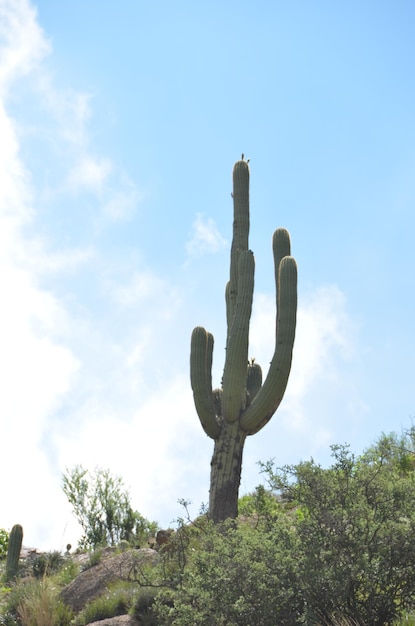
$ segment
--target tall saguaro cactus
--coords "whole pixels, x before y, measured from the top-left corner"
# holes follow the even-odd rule
[[[253,360],[248,361],[249,328],[252,306],[254,283],[254,255],[248,248],[249,226],[249,165],[243,159],[235,163],[233,170],[233,189],[234,217],[230,264],[230,278],[226,286],[226,307],[227,327],[226,356],[221,388],[213,390],[211,373],[214,337],[202,327],[196,327],[192,332],[190,361],[191,383],[196,409],[202,426],[208,436],[214,440],[214,449],[211,465],[209,515],[214,522],[236,517],[238,512],[238,496],[242,464],[243,447],[247,436],[257,433],[271,418],[277,409],[284,395],[290,371],[296,324],[297,294],[297,267],[294,258],[290,256],[290,242],[288,230],[278,228],[274,233],[272,242],[275,271],[276,295],[276,316],[275,349],[267,376],[263,383],[261,367]]]

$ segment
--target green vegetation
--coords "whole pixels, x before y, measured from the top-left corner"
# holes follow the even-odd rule
[[[201,424],[207,435],[214,440],[214,450],[211,465],[209,516],[216,523],[238,515],[238,497],[244,444],[247,436],[257,433],[271,418],[277,409],[284,395],[290,371],[296,324],[297,296],[297,268],[295,260],[290,254],[290,238],[286,229],[279,229],[274,232],[272,243],[276,289],[276,310],[275,349],[269,371],[263,384],[261,367],[254,360],[248,361],[249,327],[252,307],[254,283],[254,256],[249,247],[249,165],[242,157],[233,167],[233,189],[234,215],[230,267],[230,278],[226,287],[226,310],[227,324],[226,357],[221,388],[212,390],[212,378],[213,336],[202,327],[195,328],[192,333],[190,364],[191,384],[196,408]]]
[[[53,574],[62,570],[63,566],[66,562],[65,557],[58,550],[54,550],[51,552],[46,552],[36,557],[33,562],[32,569],[33,575],[37,578],[42,578],[46,575]]]
[[[7,582],[12,580],[17,574],[22,543],[23,537],[23,529],[21,525],[17,524],[13,526],[8,539],[6,566],[6,571],[5,578]]]
[[[78,616],[76,620],[76,626],[84,626],[93,622],[121,615],[127,614],[133,603],[132,595],[133,591],[131,584],[122,583],[108,589],[104,595],[92,601]]]
[[[157,525],[149,521],[131,507],[129,494],[120,477],[111,475],[110,471],[106,469],[97,469],[92,473],[79,465],[71,470],[67,470],[63,477],[63,490],[73,508],[74,513],[84,532],[80,542],[82,548],[96,548],[100,546],[115,546],[122,540],[126,540],[132,545],[138,546],[145,543],[149,537],[154,535],[157,529]]]
[[[279,469],[271,462],[261,465],[270,489],[259,487],[253,495],[242,499],[240,508],[245,514],[237,521],[218,525],[208,524],[198,531],[197,541],[192,539],[186,552],[187,561],[179,583],[159,594],[154,609],[161,623],[172,626],[222,624],[238,626],[259,623],[263,625],[298,626],[302,624],[332,626],[346,625],[373,626],[412,624],[414,619],[415,596],[415,435],[412,430],[405,437],[384,436],[361,456],[355,457],[346,446],[332,446],[333,464],[325,470],[312,460]],[[184,526],[180,532],[190,532]]]
[[[4,529],[0,527],[0,559],[2,559],[6,557],[7,553],[8,540],[9,536],[8,532]]]
[[[22,564],[12,582],[0,590],[0,626],[83,626],[95,620],[128,613],[149,626],[221,626],[276,626],[415,626],[415,427],[402,436],[384,435],[361,455],[354,455],[346,445],[332,446],[332,463],[325,469],[313,460],[279,468],[271,461],[259,464],[266,483],[239,500],[240,517],[215,524],[206,513],[191,522],[184,502],[186,514],[167,543],[159,547],[159,559],[132,567],[129,576],[108,587],[104,594],[88,603],[76,616],[61,602],[60,591],[80,571],[75,557],[52,552]],[[105,559],[108,551],[96,550],[97,558]],[[120,550],[128,552],[133,549],[123,541]],[[5,571],[4,559],[0,566]]]
[[[7,626],[69,626],[73,616],[71,610],[63,604],[59,597],[53,584],[47,577],[40,580],[33,580],[15,585],[12,590],[9,597],[6,611],[2,622]]]
[[[277,301],[275,350],[265,382],[256,360],[248,361],[248,338],[254,286],[254,259],[249,247],[249,166],[242,158],[233,169],[234,222],[229,281],[226,290],[227,336],[222,388],[212,390],[213,336],[200,326],[193,330],[191,344],[191,383],[197,412],[203,429],[214,441],[211,475],[209,510],[191,522],[184,500],[185,518],[178,520],[177,530],[160,533],[155,543],[158,553],[135,550],[148,547],[159,527],[133,509],[122,479],[101,468],[91,473],[79,465],[63,474],[63,490],[83,531],[80,557],[55,551],[19,562],[24,530],[17,523],[10,532],[0,529],[0,575],[5,584],[0,589],[0,626],[78,626],[128,613],[147,626],[325,626],[415,626],[415,426],[401,436],[385,435],[358,457],[345,445],[332,446],[332,463],[326,469],[312,459],[280,468],[272,461],[259,464],[266,483],[257,487],[254,493],[238,498],[243,450],[246,437],[259,431],[271,418],[282,400],[289,377],[296,324],[297,268],[290,251],[289,233],[279,228],[272,237]],[[60,593],[80,572],[84,577],[72,588]],[[77,615],[63,603],[63,598],[77,608]],[[94,580],[100,570],[105,572],[104,580]],[[76,603],[69,599],[72,592],[82,602]],[[114,570],[104,561],[112,556]],[[91,595],[84,597],[78,583]]]

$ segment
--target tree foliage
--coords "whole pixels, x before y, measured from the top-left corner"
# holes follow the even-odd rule
[[[174,588],[160,595],[155,608],[161,624],[183,626],[190,623],[205,626],[212,624],[243,625],[259,623],[264,626],[331,625],[346,623],[369,626],[390,626],[401,615],[415,608],[415,433],[411,431],[402,437],[383,435],[376,444],[359,456],[353,455],[347,446],[332,446],[332,465],[325,469],[313,460],[277,469],[273,462],[261,464],[270,488],[258,487],[255,494],[241,499],[239,521],[223,525],[204,524],[197,533],[197,542],[190,542],[181,576]]]
[[[5,558],[7,554],[7,550],[9,534],[5,529],[1,528],[0,529],[0,559],[1,559]]]
[[[78,465],[71,470],[67,470],[63,477],[63,490],[84,533],[80,541],[80,546],[86,548],[94,548],[98,546],[115,545],[122,540],[126,540],[133,544],[140,544],[157,530],[157,524],[150,522],[132,508],[129,494],[125,487],[122,479],[117,476],[112,476],[108,469],[97,469],[92,473]]]
[[[160,595],[156,603],[155,609],[159,623],[177,626],[192,624],[199,626],[221,625],[225,626],[251,626],[255,624],[286,624],[295,625],[302,610],[301,598],[296,595],[296,565],[295,561],[296,547],[296,538],[287,524],[287,518],[282,517],[272,530],[265,532],[249,524],[240,525],[228,521],[219,526],[209,522],[197,535],[197,543],[188,553],[188,562],[179,586]]]
[[[283,499],[295,507],[297,536],[299,541],[298,563],[300,570],[301,591],[307,607],[309,621],[316,619],[328,624],[338,614],[363,624],[377,625],[388,624],[405,609],[413,607],[415,600],[415,485],[413,442],[413,432],[401,438],[394,435],[382,436],[378,443],[357,458],[344,446],[332,446],[333,464],[326,470],[312,460],[274,471],[272,464],[262,465],[271,487],[282,495]]]

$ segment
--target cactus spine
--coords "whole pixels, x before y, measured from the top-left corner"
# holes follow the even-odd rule
[[[17,524],[18,525],[14,525],[10,533],[8,541],[8,546],[6,564],[6,581],[12,580],[17,574],[19,561],[23,538],[23,529],[21,525]]]
[[[296,324],[297,296],[297,267],[294,258],[290,256],[290,240],[288,232],[283,228],[275,231],[272,241],[275,272],[276,294],[276,336],[274,353],[266,379],[262,383],[262,370],[254,360],[248,361],[249,331],[254,285],[254,257],[248,246],[249,230],[249,165],[242,157],[233,167],[233,193],[234,211],[233,234],[230,259],[230,277],[225,291],[227,326],[226,355],[221,388],[213,390],[211,373],[214,337],[202,327],[196,327],[192,333],[190,364],[191,383],[195,405],[201,424],[207,435],[214,440],[214,452],[212,456],[209,507],[210,517],[216,522],[236,517],[241,470],[243,449],[246,437],[259,431],[271,418],[277,409],[284,395],[290,371]]]

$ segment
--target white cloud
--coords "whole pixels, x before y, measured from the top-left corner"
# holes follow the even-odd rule
[[[216,253],[227,245],[226,240],[222,237],[214,221],[212,218],[204,218],[202,214],[197,214],[196,218],[193,224],[193,232],[191,238],[186,245],[186,250],[190,256],[200,256],[206,253]]]
[[[69,172],[68,179],[69,185],[76,193],[85,189],[100,195],[104,185],[107,181],[113,166],[109,159],[105,158],[98,158],[88,154],[84,154]]]
[[[0,312],[0,377],[2,391],[0,395],[0,413],[2,417],[2,434],[1,475],[7,477],[2,483],[2,499],[6,505],[2,511],[1,525],[7,528],[19,522],[30,532],[31,523],[36,524],[34,513],[49,496],[48,486],[54,481],[41,448],[51,414],[59,407],[63,397],[70,388],[80,363],[65,342],[68,321],[64,309],[52,294],[39,287],[36,269],[40,266],[35,255],[39,243],[23,237],[23,230],[34,218],[33,193],[30,176],[20,156],[17,124],[7,112],[5,99],[12,83],[35,70],[49,47],[38,26],[33,8],[24,0],[0,1],[0,143],[0,282],[2,297]]]
[[[154,518],[164,518],[164,523],[170,522],[166,517],[165,503],[168,501],[172,516],[175,501],[181,497],[186,497],[190,479],[202,474],[205,480],[201,484],[201,500],[207,490],[207,479],[209,465],[210,441],[207,441],[205,464],[199,463],[204,452],[194,446],[195,441],[203,442],[205,438],[194,410],[192,397],[187,376],[178,374],[171,377],[163,388],[156,389],[145,397],[128,415],[120,413],[118,402],[110,405],[101,399],[93,409],[90,405],[78,408],[81,413],[89,412],[76,421],[81,426],[62,437],[58,432],[56,440],[60,460],[64,466],[72,467],[78,462],[89,468],[110,466],[113,473],[121,476],[131,488],[132,499],[141,512],[151,511]]]
[[[34,105],[43,111],[47,117],[47,122],[39,125],[30,121],[20,122],[19,133],[36,138],[52,152],[56,161],[65,170],[61,177],[50,178],[50,185],[47,191],[49,202],[52,198],[67,197],[68,192],[77,196],[86,191],[94,195],[100,210],[100,227],[107,222],[128,220],[133,217],[142,198],[142,194],[135,183],[106,156],[97,154],[91,146],[89,127],[92,116],[93,93],[79,93],[71,88],[57,89],[51,76],[42,61],[52,50],[36,20],[36,12],[27,0],[0,0],[0,96],[6,97],[13,82],[25,77],[32,88],[31,95]],[[4,142],[11,141],[7,134],[3,132],[0,156],[1,163]],[[0,116],[8,117],[0,107]]]
[[[88,244],[87,248],[66,246],[50,253],[45,237],[29,236],[28,225],[35,231],[40,192],[22,160],[18,138],[24,137],[3,100],[0,109],[0,281],[3,302],[0,308],[0,378],[3,390],[0,396],[0,413],[3,417],[1,473],[9,478],[2,483],[2,501],[7,503],[0,522],[6,528],[23,523],[26,543],[47,549],[63,547],[67,541],[74,542],[70,511],[61,493],[60,475],[65,466],[82,465],[109,467],[132,487],[133,504],[145,515],[169,523],[165,516],[178,497],[192,497],[197,505],[207,498],[212,442],[203,433],[193,406],[188,374],[178,367],[175,347],[186,320],[179,314],[182,306],[180,288],[147,269],[117,268],[107,266],[104,252]],[[35,13],[26,0],[0,0],[0,17],[7,17],[8,30],[4,31],[0,59],[4,59],[1,96],[16,79],[30,75],[33,95],[45,109],[44,127],[34,129],[43,145],[60,161],[60,169],[50,182],[49,202],[74,192],[107,222],[131,218],[141,198],[138,188],[109,157],[97,153],[88,134],[92,100],[89,95],[57,90],[47,72],[38,64],[50,47],[37,24]],[[293,370],[284,404],[284,428],[324,438],[324,431],[316,432],[305,410],[314,384],[336,386],[338,355],[346,356],[352,343],[344,298],[337,289],[320,290],[300,306]],[[271,357],[275,317],[273,299],[259,294],[252,321],[252,354],[265,368]],[[189,255],[218,252],[226,243],[213,220],[198,214],[187,249]],[[68,272],[76,272],[81,281],[83,268],[96,272],[91,280],[99,282],[100,298],[88,309],[89,283],[82,283],[87,296],[69,312],[68,304],[78,297],[64,281]],[[44,279],[54,271],[60,292],[45,288]]]
[[[12,124],[2,104],[0,104],[0,134],[1,138],[0,147],[0,213],[5,222],[5,229],[2,233],[2,241],[3,245],[0,250],[4,251],[6,242],[8,251],[13,236],[19,223],[30,218],[30,189],[28,183],[28,174],[19,158],[19,149],[16,134]]]
[[[0,95],[4,97],[9,89],[12,82],[21,76],[27,74],[32,71],[49,51],[50,46],[36,20],[36,11],[27,0],[0,0]]]
[[[344,365],[355,351],[356,330],[348,313],[344,294],[336,286],[320,287],[299,302],[297,316],[297,325],[292,367],[286,393],[278,413],[282,417],[284,428],[298,437],[306,437],[315,449],[333,442],[333,433],[332,424],[325,414],[330,401],[337,392],[340,396],[346,392],[346,382],[340,377],[344,375]],[[275,299],[260,293],[254,300],[251,332],[250,355],[259,362],[265,375],[274,350],[275,328]],[[349,401],[353,402],[352,394],[349,394]],[[319,416],[317,427],[316,410]]]
[[[151,490],[148,481],[139,481],[136,490],[137,507],[145,514],[146,502],[158,511],[170,488],[180,475],[189,476],[187,456],[182,451],[187,448],[192,427],[200,429],[190,407],[191,394],[187,383],[175,371],[168,372],[166,387],[161,390],[159,380],[166,377],[166,364],[155,348],[168,330],[168,322],[181,305],[176,290],[151,271],[120,272],[124,281],[100,259],[102,274],[116,276],[112,282],[103,279],[103,298],[112,309],[114,320],[92,315],[83,303],[74,307],[76,317],[69,313],[65,303],[77,297],[63,289],[65,300],[40,285],[53,272],[61,280],[69,272],[75,272],[99,256],[93,247],[49,251],[46,236],[28,235],[36,231],[37,209],[42,189],[38,189],[21,157],[19,141],[29,138],[9,113],[3,97],[0,107],[0,282],[3,296],[0,311],[0,378],[2,385],[0,413],[3,417],[1,474],[8,477],[2,487],[2,500],[7,503],[0,524],[9,529],[15,522],[24,525],[26,543],[48,549],[65,545],[72,517],[61,491],[61,473],[65,465],[91,460],[124,476],[127,482],[137,485],[137,475],[152,476]],[[0,0],[0,16],[7,17],[9,30],[0,44],[0,56],[4,61],[1,96],[12,82],[27,76],[29,90],[35,103],[45,109],[45,123],[31,128],[31,133],[61,161],[61,177],[49,179],[48,202],[59,201],[59,195],[70,190],[81,198],[88,194],[96,195],[96,212],[109,221],[132,218],[140,198],[137,186],[106,157],[96,153],[90,143],[87,124],[91,116],[91,97],[82,94],[58,91],[39,61],[49,48],[35,22],[35,14],[27,2],[5,2]],[[171,448],[173,437],[179,437],[178,453]],[[121,334],[117,322],[125,315]]]
[[[122,175],[120,179],[120,188],[113,190],[109,195],[107,200],[103,205],[103,212],[110,220],[115,222],[128,220],[132,218],[138,206],[143,201],[143,194],[139,192],[137,187],[126,175]]]
[[[125,283],[121,284],[117,283],[108,283],[107,288],[115,302],[120,306],[124,308],[138,307],[142,308],[153,309],[157,310],[157,317],[170,317],[169,312],[176,310],[179,303],[177,292],[169,283],[158,276],[155,272],[150,269],[143,269],[139,271],[135,270]]]

